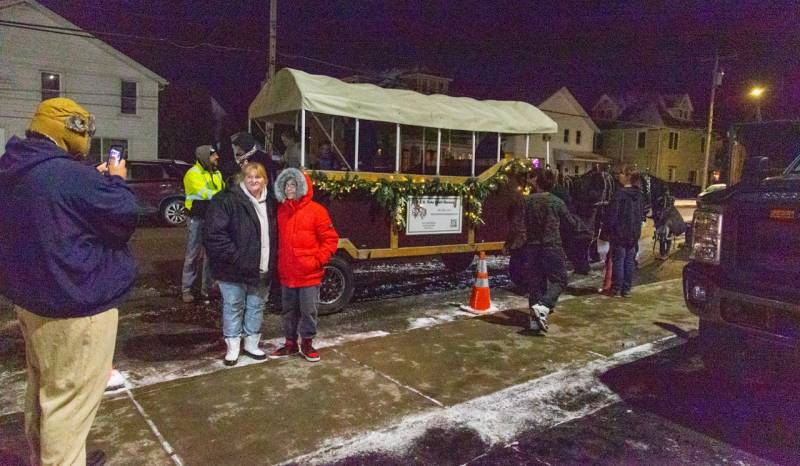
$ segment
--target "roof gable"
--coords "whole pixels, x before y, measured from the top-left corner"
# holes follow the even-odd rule
[[[561,112],[581,117],[583,117],[593,131],[598,132],[599,129],[592,119],[566,86],[561,88],[538,105],[539,109],[545,111]],[[559,101],[565,103],[567,107],[566,109],[563,105],[559,105]]]
[[[159,83],[159,85],[164,86],[168,84],[167,80],[154,72],[90,33],[84,32],[91,37],[86,37],[87,41],[102,51],[118,59],[145,76]],[[83,29],[34,0],[6,0],[0,2],[0,10],[6,9],[15,6],[24,5],[43,15],[60,27],[72,29]]]

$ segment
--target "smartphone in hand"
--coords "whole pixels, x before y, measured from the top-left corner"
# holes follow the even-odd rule
[[[110,146],[107,158],[108,165],[115,165],[113,166],[119,165],[120,160],[126,159],[126,154],[123,146],[115,145]]]

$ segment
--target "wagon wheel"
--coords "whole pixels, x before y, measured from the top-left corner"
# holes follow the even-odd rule
[[[352,298],[354,290],[354,279],[351,264],[346,260],[337,256],[332,256],[324,268],[325,273],[320,288],[320,295],[319,312],[321,315],[332,314],[340,311],[349,303]]]

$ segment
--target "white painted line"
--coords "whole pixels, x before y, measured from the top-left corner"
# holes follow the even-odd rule
[[[176,465],[183,466],[184,464],[181,458],[159,431],[157,427],[150,417],[144,410],[143,408],[134,397],[130,389],[125,388],[125,393],[134,405],[160,443],[165,452],[167,453]]]
[[[349,360],[373,372],[374,372],[395,384],[420,396],[438,406],[443,408],[444,404],[433,398],[410,386],[404,384],[392,377],[376,369],[346,355],[334,348],[332,351]]]

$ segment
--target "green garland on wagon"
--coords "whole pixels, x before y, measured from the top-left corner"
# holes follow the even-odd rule
[[[406,205],[408,196],[460,196],[463,201],[464,213],[468,222],[473,225],[483,224],[482,215],[482,206],[487,196],[509,182],[509,176],[529,173],[532,169],[531,159],[506,159],[492,176],[482,182],[476,178],[470,178],[464,183],[443,182],[440,178],[427,179],[409,175],[397,174],[373,181],[360,178],[358,174],[348,173],[341,179],[330,179],[323,172],[312,171],[309,175],[316,190],[323,191],[332,199],[350,196],[358,196],[373,200],[386,211],[398,229],[404,228],[406,220]]]

